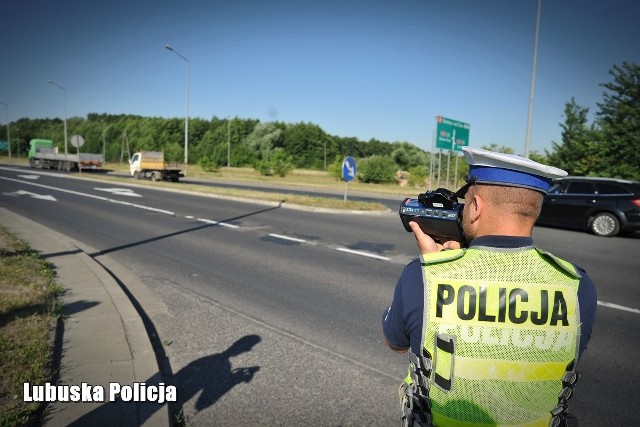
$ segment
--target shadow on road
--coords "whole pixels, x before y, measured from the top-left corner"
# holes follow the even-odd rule
[[[257,335],[246,335],[235,342],[225,351],[200,358],[190,363],[175,374],[168,381],[164,382],[165,386],[176,385],[178,401],[176,405],[170,405],[170,414],[173,418],[172,424],[184,424],[184,420],[176,419],[176,408],[180,408],[198,393],[202,392],[194,405],[198,411],[205,409],[213,405],[223,396],[237,385],[243,383],[249,383],[260,369],[260,366],[233,368],[230,359],[243,353],[250,352],[262,339]],[[74,421],[70,426],[142,425],[157,411],[162,409],[163,405],[153,402],[145,402],[137,405],[132,402],[125,402],[118,399],[103,404],[94,410]],[[148,386],[152,385],[156,386],[162,382],[161,375],[157,374],[143,382]]]
[[[195,408],[199,411],[214,404],[225,394],[238,384],[250,382],[255,374],[260,370],[260,366],[233,368],[230,359],[243,353],[250,352],[254,346],[260,342],[261,338],[257,335],[247,335],[238,340],[223,352],[203,357],[191,362],[175,374],[171,382],[178,386],[178,395],[181,406],[202,390],[195,404]]]
[[[105,249],[88,255],[94,258],[104,255],[133,247],[139,246],[161,240],[188,233],[208,228],[220,226],[218,224],[205,224],[199,226],[162,235],[127,244]],[[281,209],[281,204],[285,201],[281,201],[277,206],[242,215],[224,220],[218,221],[221,222],[228,223],[232,221],[256,215],[274,210]]]

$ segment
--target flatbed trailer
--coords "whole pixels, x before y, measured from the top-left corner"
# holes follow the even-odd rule
[[[104,156],[101,154],[83,153],[75,154],[65,154],[59,153],[52,140],[40,139],[30,139],[29,158],[29,163],[32,168],[51,169],[55,169],[68,171],[75,170],[89,170],[102,169],[104,164]]]

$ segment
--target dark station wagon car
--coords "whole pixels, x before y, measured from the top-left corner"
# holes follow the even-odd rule
[[[554,180],[553,184],[545,198],[538,224],[549,225],[570,228],[587,229],[597,235],[608,237],[640,230],[640,182],[608,178],[582,177],[566,177]]]

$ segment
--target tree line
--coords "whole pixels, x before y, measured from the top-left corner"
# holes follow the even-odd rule
[[[266,174],[277,173],[283,169],[300,168],[322,170],[331,170],[348,155],[359,159],[382,159],[389,169],[405,170],[418,165],[428,165],[431,154],[408,142],[387,142],[374,139],[362,141],[354,137],[342,137],[328,134],[318,125],[310,123],[261,122],[255,119],[213,117],[210,121],[200,118],[189,118],[189,142],[188,161],[192,164],[198,164],[210,171],[226,166],[241,167],[254,167]],[[86,118],[74,117],[67,119],[68,136],[81,135],[86,143],[81,147],[82,152],[104,153],[106,162],[126,162],[130,154],[138,150],[163,151],[167,160],[180,162],[184,160],[184,118],[168,118],[90,113]],[[64,149],[64,122],[58,118],[36,119],[22,118],[11,124],[12,154],[26,157],[29,139],[40,138],[53,140],[61,153]],[[68,151],[74,154],[75,148],[68,143]],[[370,181],[381,181],[375,177]]]
[[[272,174],[285,175],[293,168],[328,170],[339,179],[343,157],[352,156],[358,160],[358,179],[364,182],[392,182],[403,176],[416,185],[423,184],[428,177],[433,155],[408,142],[387,142],[374,139],[362,141],[354,137],[342,137],[328,134],[318,125],[311,123],[262,122],[258,120],[238,118],[222,119],[214,116],[211,120],[192,117],[189,121],[189,163],[201,165],[205,170],[215,170],[223,166],[253,167],[266,175]],[[577,104],[573,98],[566,103],[564,111],[565,121],[561,124],[562,142],[552,141],[552,148],[543,154],[532,152],[530,158],[567,170],[570,174],[640,179],[640,68],[637,64],[625,62],[610,69],[613,81],[600,85],[605,88],[594,123],[588,124],[588,109]],[[126,162],[130,153],[140,150],[163,151],[168,161],[184,161],[184,119],[89,113],[86,118],[74,117],[67,120],[68,135],[82,135],[85,141],[82,152],[104,153],[107,162]],[[61,119],[36,119],[22,118],[10,124],[12,153],[26,156],[28,140],[34,138],[52,139],[63,151],[64,129]],[[441,175],[448,166],[452,171],[455,157],[441,156]],[[459,158],[458,178],[462,178],[468,169],[464,159]],[[489,144],[482,147],[513,154],[513,149]],[[69,147],[70,152],[75,152],[75,147]]]

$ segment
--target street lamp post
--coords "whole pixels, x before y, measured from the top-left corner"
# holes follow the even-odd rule
[[[536,72],[539,31],[541,10],[541,0],[538,0],[537,9],[537,14],[534,47],[532,71],[532,75],[530,89],[529,105],[527,125],[527,131],[525,143],[524,157],[528,158],[530,153],[530,147],[531,133],[533,109],[535,88]]]
[[[227,167],[230,168],[230,121],[228,116],[227,121],[227,128],[228,132],[227,139],[227,145],[228,151],[227,149],[228,159],[228,163]]]
[[[184,154],[184,163],[188,165],[188,128],[189,106],[189,78],[188,59],[182,55],[169,45],[168,44],[164,47],[168,50],[173,52],[185,62],[185,131]]]
[[[47,80],[47,83],[51,84],[59,88],[63,91],[64,95],[64,107],[65,111],[64,122],[64,139],[65,155],[68,154],[67,133],[67,98],[66,89],[52,80]]]
[[[102,122],[101,120],[103,128],[102,130],[103,148],[103,153],[104,161],[106,161],[106,142],[105,137],[106,127],[103,120]]]
[[[10,128],[9,122],[9,109],[8,104],[4,103],[5,102],[0,101],[0,104],[3,104],[6,108],[7,123],[6,128],[7,137],[8,149],[9,160],[10,162],[12,158],[11,149]]]

